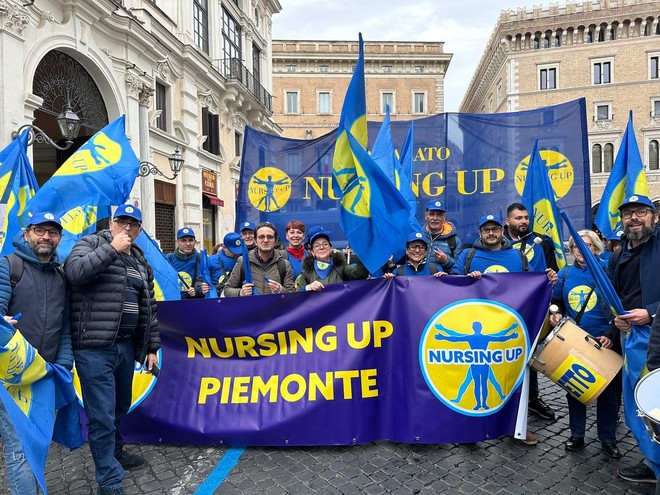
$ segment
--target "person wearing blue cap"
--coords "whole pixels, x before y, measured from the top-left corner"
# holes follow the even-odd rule
[[[32,216],[29,224],[24,231],[18,232],[12,242],[15,251],[0,260],[0,314],[12,325],[20,325],[20,332],[47,362],[58,364],[70,371],[74,365],[68,314],[68,302],[66,281],[60,266],[57,248],[62,236],[62,225],[52,212],[41,212]],[[28,463],[22,446],[4,403],[0,400],[0,434],[5,453],[8,489],[12,495],[36,495],[38,491],[37,481]]]
[[[457,234],[455,226],[451,222],[447,221],[447,212],[442,202],[437,199],[432,199],[428,202],[425,214],[425,231],[429,245],[427,257],[428,261],[437,263],[445,272],[450,273],[455,263],[456,258],[460,255],[463,250],[463,245]]]
[[[433,262],[428,262],[427,257],[428,244],[425,234],[421,232],[414,232],[409,235],[406,244],[406,252],[404,258],[403,263],[395,268],[393,272],[383,274],[383,278],[392,278],[395,276],[413,276],[430,275],[438,277],[448,274],[443,271]]]
[[[603,252],[600,257],[603,260],[608,261],[614,252],[621,248],[621,237],[623,234],[623,230],[620,229],[615,232],[613,232],[605,239],[606,243],[605,246],[606,248]]]
[[[648,197],[641,195],[632,195],[624,200],[619,208],[623,230],[622,247],[611,256],[608,262],[608,274],[627,314],[615,317],[614,324],[617,331],[611,329],[608,335],[614,342],[625,340],[630,332],[635,332],[637,336],[650,342],[655,336],[651,329],[654,325],[656,314],[660,305],[660,285],[657,281],[660,277],[660,231],[657,227],[657,213],[655,205]],[[632,467],[619,469],[618,476],[628,481],[653,483],[657,480],[650,459],[646,459]],[[629,387],[623,386],[624,403],[634,404],[634,398],[629,396],[632,392]],[[642,420],[631,415],[626,409],[626,422]],[[616,331],[626,334],[621,339]]]
[[[174,252],[170,253],[165,256],[168,261],[178,273],[178,277],[181,299],[204,298],[209,293],[212,280],[209,270],[205,272],[202,268],[202,256],[206,253],[201,253],[195,248],[196,242],[196,238],[194,230],[190,227],[182,227],[177,232],[176,247]]]
[[[239,232],[245,244],[245,245],[249,252],[257,247],[255,235],[255,224],[250,221],[245,221],[240,224],[239,228]]]
[[[143,465],[144,457],[126,452],[120,430],[120,422],[131,406],[133,377],[136,362],[143,363],[146,369],[153,372],[158,362],[157,353],[160,347],[153,271],[135,240],[142,230],[142,213],[135,205],[123,204],[116,209],[109,228],[81,238],[73,247],[63,267],[71,287],[70,320],[75,361],[87,418],[89,443],[96,470],[99,495],[121,495],[125,493],[122,487],[124,470]]]
[[[243,241],[239,233],[231,232],[224,236],[223,242],[217,254],[213,255],[209,257],[209,265],[211,276],[211,280],[215,287],[218,294],[221,294],[227,279],[236,263],[236,261],[242,254],[242,249]]]
[[[366,279],[369,275],[368,270],[360,263],[353,265],[347,265],[345,255],[340,251],[333,251],[330,239],[330,232],[326,231],[320,226],[315,226],[309,229],[308,243],[311,252],[303,261],[301,274],[296,278],[296,288],[301,291],[321,291],[328,284],[352,280]]]

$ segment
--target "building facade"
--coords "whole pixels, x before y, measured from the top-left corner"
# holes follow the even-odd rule
[[[15,129],[31,123],[55,139],[59,139],[56,118],[67,101],[83,123],[71,149],[63,151],[35,140],[29,151],[38,181],[42,185],[72,153],[92,135],[122,114],[126,114],[126,133],[137,156],[159,171],[137,179],[129,200],[143,209],[145,230],[160,242],[165,253],[173,249],[176,229],[184,225],[191,226],[207,249],[234,228],[236,187],[239,179],[242,137],[246,124],[271,133],[281,131],[272,119],[271,60],[271,16],[281,10],[278,0],[93,0],[42,0],[35,2],[0,0],[0,59],[3,69],[0,87],[0,146],[5,147]],[[175,178],[167,158],[178,148],[185,163]]]
[[[300,139],[312,139],[324,135],[338,126],[343,101],[358,55],[358,41],[322,41],[274,40],[272,45],[274,113],[275,120],[286,137]],[[386,42],[374,41],[364,43],[367,120],[382,120],[386,109],[389,104],[392,120],[406,120],[444,112],[444,79],[452,55],[443,52],[443,42]]]
[[[515,11],[502,11],[462,102],[460,112],[487,113],[521,111],[564,102],[582,97],[586,98],[590,159],[592,206],[595,210],[600,200],[628,121],[629,111],[633,111],[634,127],[653,201],[660,202],[660,172],[658,146],[660,139],[660,1],[642,0],[586,0],[580,4],[570,0],[564,7],[552,3],[547,9],[537,5],[530,11],[523,7]]]

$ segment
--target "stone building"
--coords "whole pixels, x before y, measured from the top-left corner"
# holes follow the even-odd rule
[[[175,230],[184,224],[192,227],[208,249],[234,227],[236,186],[239,178],[242,137],[246,124],[271,133],[281,131],[272,119],[271,75],[271,19],[281,8],[279,0],[174,0],[170,1],[150,0],[0,0],[0,62],[3,68],[0,86],[0,147],[10,142],[12,132],[26,124],[33,124],[57,141],[60,137],[55,119],[68,102],[82,122],[81,130],[68,151],[35,141],[29,151],[38,181],[42,185],[74,150],[109,122],[126,113],[126,132],[139,159],[150,162],[158,172],[136,179],[130,200],[144,209],[144,228],[161,243],[164,252],[173,250]],[[167,160],[178,149],[185,163],[175,179]]]
[[[660,201],[660,173],[658,147],[660,140],[660,1],[642,0],[586,0],[581,3],[570,1],[563,6],[553,2],[549,7],[535,6],[530,10],[524,7],[502,11],[461,104],[460,112],[483,113],[522,111],[585,97],[589,140],[592,206],[597,207],[626,127],[630,109],[634,115],[634,127],[642,159],[645,165],[652,200]]]
[[[358,53],[358,41],[320,41],[274,40],[272,47],[273,79],[273,105],[274,119],[282,129],[284,136],[299,139],[310,139],[318,137],[337,127],[346,90],[354,69]],[[389,103],[392,120],[406,120],[444,112],[444,80],[452,55],[443,52],[443,42],[428,42],[370,41],[365,43],[365,77],[367,104],[367,120],[382,120],[385,113],[385,106]]]

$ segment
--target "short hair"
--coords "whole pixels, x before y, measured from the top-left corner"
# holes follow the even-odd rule
[[[278,239],[278,233],[276,228],[275,225],[269,222],[262,222],[256,226],[254,230],[255,236],[256,237],[257,236],[257,232],[262,228],[268,227],[274,231],[275,239]]]
[[[296,229],[302,231],[304,235],[306,231],[306,229],[305,224],[298,220],[290,220],[292,221],[288,222],[285,228],[285,232],[287,232],[292,229]]]
[[[507,209],[507,218],[513,210],[528,211],[526,207],[521,203],[517,202],[513,202],[515,203],[510,204]]]
[[[597,234],[591,230],[582,230],[577,233],[581,237],[588,237],[594,246],[596,251],[596,255],[602,254],[605,248],[601,240]],[[568,247],[571,251],[575,246],[576,244],[574,239],[570,236],[568,244]]]

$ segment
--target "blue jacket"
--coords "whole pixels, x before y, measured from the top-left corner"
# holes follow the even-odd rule
[[[468,272],[467,262],[467,258],[472,249],[467,249],[462,252],[455,264],[451,272],[453,274],[467,275],[469,272],[478,271],[483,274],[488,273],[519,272],[525,271],[525,266],[520,251],[514,249],[508,239],[502,237],[502,247],[498,250],[492,250],[485,247],[480,239],[475,242],[473,246],[475,250]]]
[[[445,272],[450,273],[457,259],[463,250],[463,245],[457,234],[455,227],[451,222],[445,221],[441,232],[433,234],[428,230],[428,226],[426,226],[425,231],[429,246],[428,247],[427,261],[431,263],[435,263],[434,253],[434,249],[439,249],[449,257],[448,261],[441,267]],[[452,244],[456,245],[452,250]]]
[[[25,240],[22,230],[13,238],[14,253],[24,261],[24,271],[18,284],[12,291],[8,261],[4,256],[0,261],[0,316],[21,312],[25,314],[18,324],[22,334],[39,352],[47,361],[62,365],[70,371],[73,366],[73,356],[69,318],[69,301],[65,278],[62,272],[58,271],[60,264],[56,251],[50,262],[45,263],[39,260]],[[59,314],[54,321],[47,317]]]
[[[211,275],[211,279],[218,292],[220,292],[224,286],[238,258],[233,258],[226,255],[223,249],[220,249],[219,253],[209,257],[209,267]]]
[[[181,299],[189,299],[190,297],[187,292],[188,288],[194,285],[195,265],[200,254],[196,249],[192,254],[188,256],[180,252],[178,248],[174,252],[167,254],[166,258],[178,273],[178,281],[181,295]],[[209,278],[204,276],[200,262],[197,268],[197,278],[201,277],[210,286],[216,287]]]

